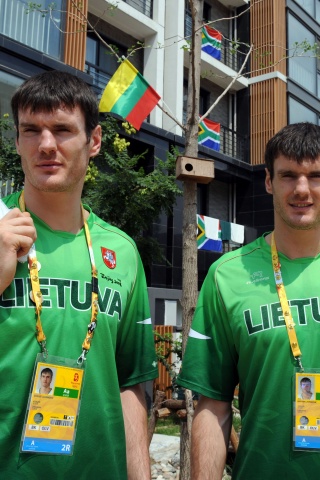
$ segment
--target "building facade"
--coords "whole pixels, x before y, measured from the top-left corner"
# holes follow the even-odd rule
[[[219,152],[203,147],[199,148],[199,156],[215,163],[215,179],[207,185],[198,185],[198,213],[210,217],[244,226],[244,244],[263,232],[272,229],[273,221],[271,199],[264,189],[263,151],[266,141],[285,124],[307,120],[319,124],[319,60],[308,51],[299,55],[294,50],[296,44],[305,40],[314,45],[320,37],[320,0],[205,0],[203,19],[222,33],[221,61],[201,52],[201,69],[200,114],[205,113],[211,104],[222,97],[208,117],[221,124],[221,144]],[[56,0],[54,10],[50,10],[51,0],[39,0],[41,11],[33,11],[26,0],[0,0],[0,116],[10,111],[9,103],[12,93],[23,80],[36,73],[52,69],[67,70],[85,79],[99,96],[119,64],[106,45],[112,45],[118,56],[125,55],[134,47],[136,52],[130,59],[161,97],[161,104],[172,116],[167,116],[161,108],[155,108],[134,137],[134,143],[140,151],[148,150],[149,168],[159,158],[164,160],[172,145],[183,151],[184,141],[182,130],[171,117],[175,118],[181,123],[185,122],[189,61],[187,43],[191,27],[191,15],[187,0],[83,0],[79,3],[71,0]],[[146,271],[154,323],[180,326],[181,320],[180,300],[182,284],[182,199],[178,197],[172,216],[154,219],[152,235],[160,241],[167,262],[155,264]],[[210,265],[221,254],[209,251],[198,251],[199,287]],[[250,44],[254,44],[255,53],[245,62]],[[232,80],[232,87],[223,94]]]

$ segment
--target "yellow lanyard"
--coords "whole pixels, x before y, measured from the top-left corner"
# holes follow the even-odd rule
[[[296,334],[295,327],[290,308],[288,302],[286,293],[282,278],[279,259],[274,237],[274,232],[272,232],[271,237],[271,247],[272,263],[273,267],[276,286],[281,306],[287,329],[287,331],[291,348],[294,359],[297,361],[301,369],[303,369],[301,361],[301,352]]]
[[[91,319],[88,327],[86,336],[82,344],[82,352],[77,361],[78,365],[83,363],[90,348],[95,329],[97,325],[98,305],[98,272],[96,268],[95,263],[90,233],[89,228],[84,216],[84,209],[81,204],[86,240],[90,258],[92,274],[91,289]],[[46,337],[43,330],[41,320],[41,314],[43,298],[40,288],[38,262],[37,260],[35,246],[33,245],[28,254],[28,262],[31,285],[32,286],[31,299],[35,303],[36,319],[36,337],[39,344],[40,344],[42,353],[46,356],[48,353],[46,347]],[[19,204],[21,211],[25,211],[24,191],[22,191],[19,200]]]

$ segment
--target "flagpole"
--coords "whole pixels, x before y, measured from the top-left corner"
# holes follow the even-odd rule
[[[182,124],[172,115],[163,107],[159,105],[159,102],[157,105],[158,109],[159,108],[170,118],[184,131],[186,131],[186,129],[185,125]]]

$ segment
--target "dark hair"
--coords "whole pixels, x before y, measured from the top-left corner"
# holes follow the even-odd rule
[[[282,129],[267,142],[265,153],[265,162],[266,166],[269,171],[271,179],[273,179],[274,173],[274,161],[281,155],[295,161],[300,164],[305,160],[315,161],[320,155],[320,126],[307,122],[297,123],[286,126]]]
[[[311,383],[311,379],[307,377],[303,377],[300,381],[300,385],[302,382],[306,382]]]
[[[47,373],[51,375],[51,379],[53,376],[53,371],[49,368],[48,367],[44,368],[41,372],[41,375]]]
[[[86,134],[89,141],[93,129],[97,126],[99,119],[99,115],[97,102],[97,98],[89,86],[81,79],[69,73],[55,70],[38,74],[25,81],[17,90],[14,94],[11,101],[11,106],[15,125],[18,132],[18,116],[19,110],[24,110],[29,109],[33,113],[44,111],[45,112],[52,112],[61,107],[72,110],[78,106],[84,115]]]

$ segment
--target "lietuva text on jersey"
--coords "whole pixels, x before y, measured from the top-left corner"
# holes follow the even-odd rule
[[[244,310],[243,314],[245,323],[249,334],[250,335],[272,328],[282,327],[286,327],[281,307],[280,302],[277,302],[260,306],[260,312],[254,311],[253,313],[251,309]],[[294,321],[300,325],[307,325],[307,319],[311,319],[316,322],[320,322],[320,316],[319,297],[315,297],[311,298],[289,300],[289,304]]]
[[[50,278],[40,278],[40,286],[43,297],[42,308],[64,309],[69,304],[74,310],[81,311],[89,311],[91,307],[91,283],[87,282],[83,283],[77,280]],[[13,282],[14,289],[8,288],[0,297],[0,308],[36,308],[30,298],[31,285],[29,279],[17,278]],[[112,317],[116,316],[120,322],[122,313],[122,300],[120,292],[115,288],[105,286],[102,292],[99,284],[99,311]]]

